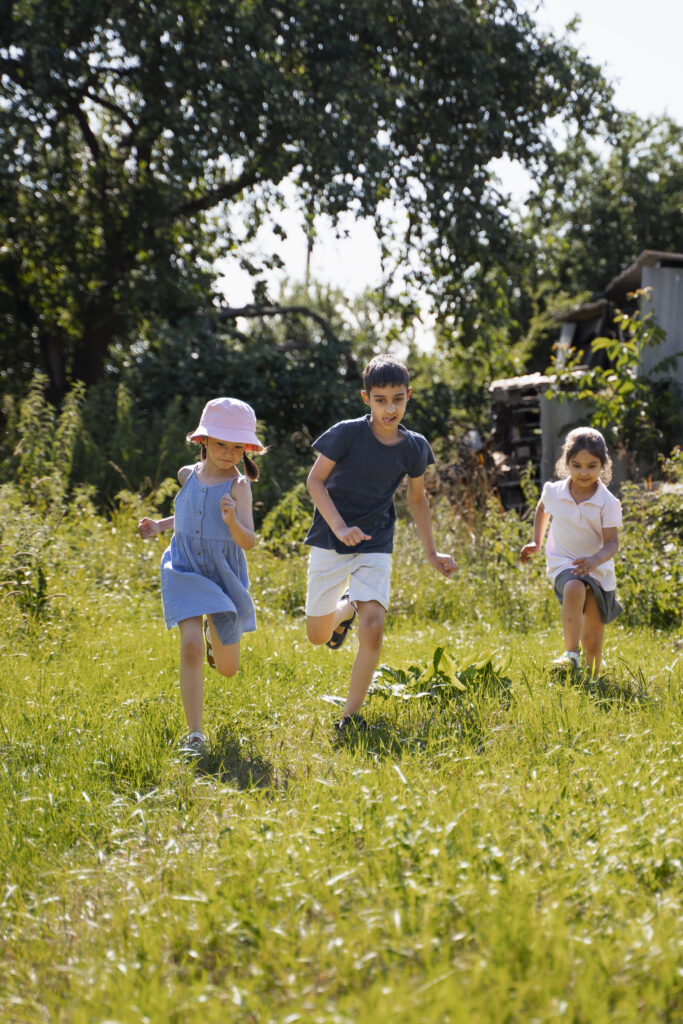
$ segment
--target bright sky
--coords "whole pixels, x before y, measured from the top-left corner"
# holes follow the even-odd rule
[[[535,12],[535,21],[561,35],[574,15],[579,15],[581,24],[572,38],[582,53],[598,64],[616,87],[615,100],[618,107],[634,111],[643,117],[667,114],[683,125],[683,90],[680,82],[681,44],[683,40],[683,0],[525,0],[519,0],[520,4]],[[327,225],[318,225],[319,238],[314,248],[311,264],[312,278],[343,288],[349,295],[358,294],[379,281],[378,245],[370,222],[354,224],[351,217],[346,225],[350,236],[341,241]],[[276,298],[279,280],[283,275],[296,282],[305,279],[306,242],[293,220],[286,226],[292,237],[284,244],[264,231],[262,243],[266,252],[275,247],[285,262],[284,274],[272,276],[271,291]],[[241,305],[251,300],[251,280],[226,263],[223,290],[230,305]],[[512,169],[505,172],[504,186],[521,195],[526,183],[525,177]]]

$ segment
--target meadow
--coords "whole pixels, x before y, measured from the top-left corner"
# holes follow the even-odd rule
[[[490,513],[475,525],[461,520],[443,503],[435,509],[440,546],[457,557],[461,572],[447,584],[422,561],[411,523],[399,520],[391,612],[380,671],[367,705],[368,733],[338,743],[331,729],[356,647],[353,635],[339,653],[306,645],[303,618],[305,563],[296,516],[248,556],[260,629],[244,638],[241,672],[229,681],[205,669],[207,752],[196,764],[179,757],[176,744],[185,731],[177,682],[178,634],[164,632],[158,589],[159,543],[139,541],[134,528],[143,504],[128,494],[107,517],[95,511],[85,491],[57,508],[31,506],[15,487],[0,487],[1,569],[0,798],[0,1019],[14,1024],[116,1022],[496,1022],[676,1022],[683,1019],[683,838],[680,771],[683,725],[680,534],[658,535],[676,503],[653,509],[633,498],[619,561],[621,596],[628,613],[606,632],[606,672],[596,683],[552,678],[548,664],[560,649],[559,610],[539,562],[520,570],[516,556],[530,529],[515,516]]]

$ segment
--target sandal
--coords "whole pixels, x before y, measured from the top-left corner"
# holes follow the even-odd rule
[[[211,641],[210,637],[208,617],[206,617],[204,621],[204,630],[206,649],[206,658],[209,666],[214,669],[216,668],[216,663],[213,654]]]
[[[359,732],[366,731],[368,727],[366,720],[358,713],[351,713],[353,714],[343,716],[340,720],[336,722],[334,728],[338,733],[347,734],[354,732]]]
[[[327,646],[331,649],[335,650],[340,648],[344,642],[353,623],[357,614],[356,608],[352,605],[353,612],[350,618],[339,623],[331,637],[327,642]],[[348,589],[342,596],[341,600],[350,598]]]

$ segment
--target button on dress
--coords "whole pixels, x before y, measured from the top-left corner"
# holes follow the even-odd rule
[[[238,643],[242,633],[256,630],[254,605],[248,590],[249,582],[244,551],[237,545],[221,515],[220,500],[225,493],[230,494],[235,478],[212,486],[203,485],[196,477],[197,465],[176,496],[173,538],[161,558],[161,593],[166,628],[170,629],[184,619],[196,616],[211,615],[218,636],[223,644]]]

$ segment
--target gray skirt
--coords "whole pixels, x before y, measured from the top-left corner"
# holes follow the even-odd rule
[[[614,620],[624,610],[616,598],[616,591],[605,591],[591,575],[578,576],[570,569],[564,569],[554,578],[554,592],[562,605],[564,585],[570,580],[579,580],[592,590],[602,622],[606,624]]]

